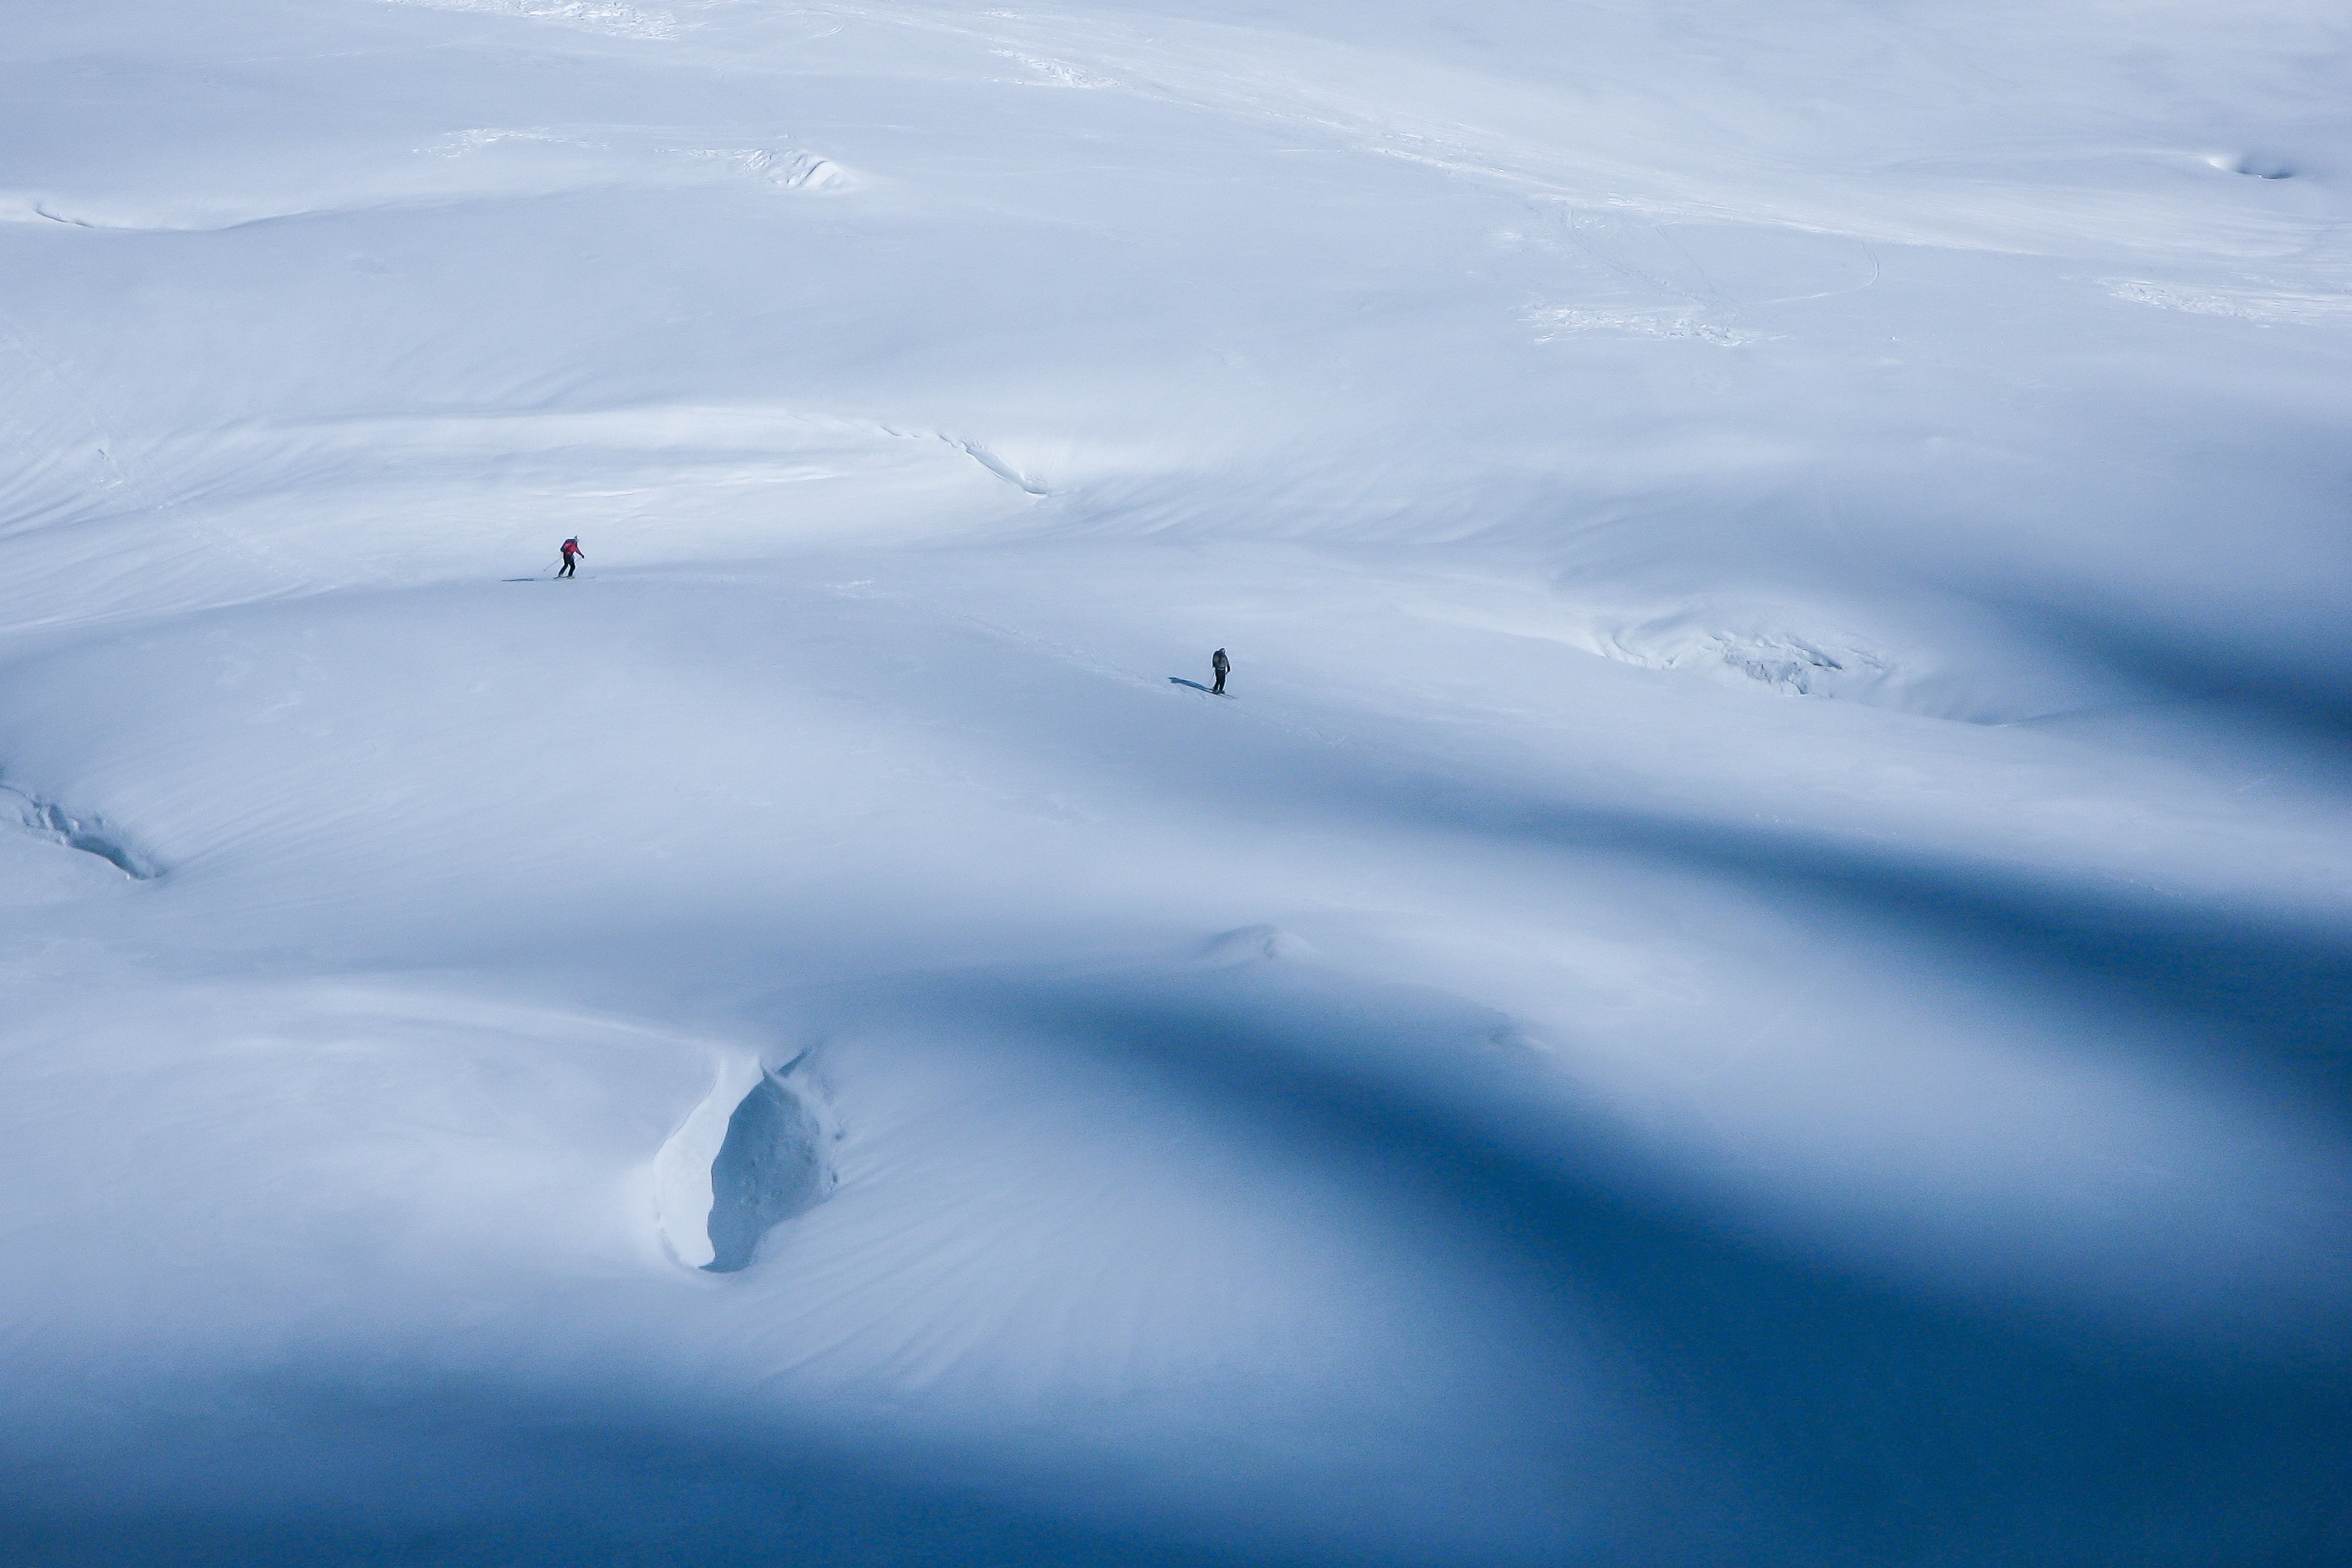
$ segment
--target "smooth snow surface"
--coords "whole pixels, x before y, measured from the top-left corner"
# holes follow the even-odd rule
[[[2288,1565],[2352,1562],[2352,27],[2310,2],[1111,0],[1004,9],[878,0],[85,0],[12,7],[0,36],[0,1556],[12,1564],[554,1564]]]

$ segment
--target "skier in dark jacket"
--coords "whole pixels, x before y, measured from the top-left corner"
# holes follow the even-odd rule
[[[575,537],[565,539],[561,549],[562,563],[557,574],[558,578],[568,578],[575,576],[577,559],[583,554]]]
[[[1226,679],[1230,668],[1230,663],[1225,650],[1221,647],[1213,654],[1212,666],[1214,677],[1213,694],[1223,694]]]

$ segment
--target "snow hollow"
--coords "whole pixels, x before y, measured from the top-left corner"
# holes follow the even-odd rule
[[[0,1558],[13,1565],[1456,1565],[2295,1568],[2352,1560],[2352,28],[2307,2],[1095,0],[999,8],[889,0],[84,0],[10,11],[0,64]]]

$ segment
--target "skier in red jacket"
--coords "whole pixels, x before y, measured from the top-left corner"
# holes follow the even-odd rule
[[[569,578],[575,575],[577,560],[583,554],[575,537],[565,539],[561,548],[562,565],[556,575],[560,578]]]

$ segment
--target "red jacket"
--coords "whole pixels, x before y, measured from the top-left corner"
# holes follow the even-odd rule
[[[575,541],[568,540],[562,545],[562,553],[567,558],[576,555],[585,554],[577,545]]]

